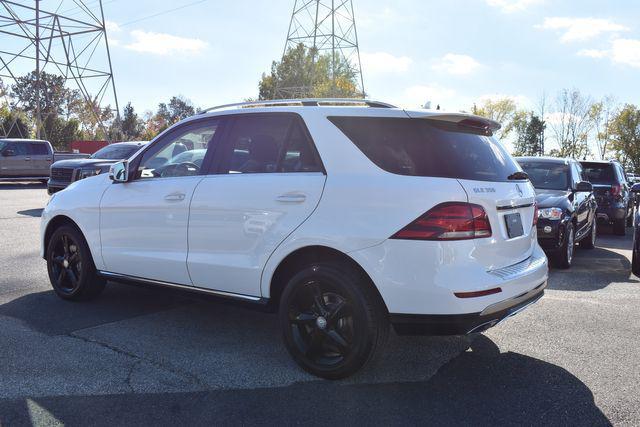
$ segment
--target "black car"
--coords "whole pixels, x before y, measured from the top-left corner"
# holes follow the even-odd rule
[[[574,246],[579,242],[581,247],[591,249],[595,246],[596,234],[596,212],[597,206],[591,183],[585,181],[580,163],[572,159],[568,159],[533,157],[522,157],[517,159],[524,171],[528,174],[529,178],[536,190],[536,201],[538,209],[537,231],[539,244],[546,252],[551,262],[562,268],[569,268],[572,262]]]
[[[73,182],[92,176],[107,172],[112,164],[129,158],[148,142],[123,142],[111,144],[99,150],[88,158],[82,159],[74,159],[58,161],[51,165],[50,178],[48,181],[48,193],[52,194],[65,188]]]
[[[634,230],[633,240],[632,259],[632,271],[635,275],[640,277],[640,209],[636,209],[634,218],[633,222]],[[636,201],[640,195],[640,183],[637,183],[632,186],[631,191],[636,197]],[[637,208],[638,203],[637,200],[635,203]]]
[[[600,222],[612,224],[614,234],[624,236],[626,231],[626,227],[632,225],[632,219],[634,197],[630,190],[632,185],[627,179],[624,171],[621,165],[616,161],[582,161],[581,163],[583,168],[585,179],[592,183],[598,207],[597,212],[597,217]]]

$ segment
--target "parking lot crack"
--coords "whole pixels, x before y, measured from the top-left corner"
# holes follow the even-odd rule
[[[108,343],[78,335],[72,333],[67,335],[68,337],[80,340],[86,343],[100,346],[111,351],[129,358],[135,359],[125,379],[125,384],[133,391],[132,379],[136,369],[144,362],[158,369],[166,371],[182,379],[201,390],[206,390],[210,387],[199,378],[194,374],[179,369],[169,364],[159,362],[159,361],[142,357],[134,353]]]

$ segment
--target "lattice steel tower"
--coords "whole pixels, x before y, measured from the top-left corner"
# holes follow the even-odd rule
[[[358,92],[365,95],[355,19],[352,0],[296,0],[294,6],[283,55],[300,44],[317,52],[317,56],[329,53],[331,57],[331,74],[333,87],[335,87],[336,68],[342,61],[346,61],[358,85]],[[282,98],[299,98],[311,96],[312,87],[276,87],[276,96]],[[312,75],[309,80],[314,81]]]
[[[114,107],[115,116],[119,118],[119,108],[115,86],[105,23],[102,0],[40,0],[16,1],[0,0],[0,78],[6,86],[16,82],[17,78],[35,71],[35,85],[36,109],[34,113],[37,137],[47,137],[41,134],[46,112],[40,111],[42,91],[40,78],[44,72],[64,76],[66,87],[79,90],[84,102],[92,106],[91,111],[99,127],[106,131],[98,112],[101,106],[108,104]],[[0,126],[0,136],[8,134],[13,123],[8,129]],[[8,95],[4,94],[5,101],[9,100]],[[42,9],[43,4],[47,10]]]

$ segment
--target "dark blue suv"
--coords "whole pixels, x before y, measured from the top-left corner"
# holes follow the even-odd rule
[[[626,227],[632,225],[633,203],[634,198],[630,190],[632,185],[627,179],[624,170],[618,161],[581,161],[582,166],[585,179],[592,183],[597,203],[597,215],[598,221],[613,225],[613,230],[614,234],[624,236],[626,231]]]

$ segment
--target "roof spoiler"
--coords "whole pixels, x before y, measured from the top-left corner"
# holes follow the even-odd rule
[[[413,118],[417,118],[455,123],[465,127],[494,132],[500,129],[501,125],[499,122],[489,119],[480,116],[462,113],[453,113],[435,114],[427,112],[407,111],[408,115]]]

